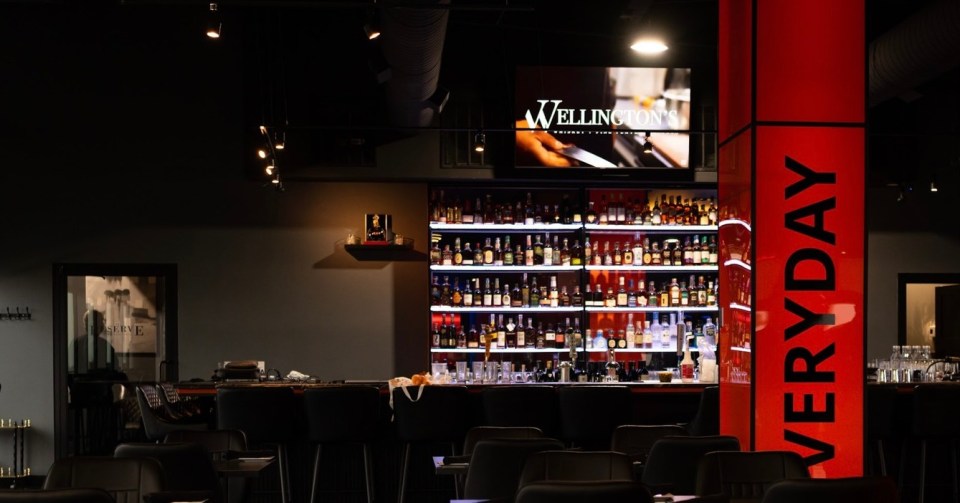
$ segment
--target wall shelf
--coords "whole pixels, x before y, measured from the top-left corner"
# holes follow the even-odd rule
[[[389,244],[366,244],[344,245],[344,250],[357,260],[364,261],[425,261],[427,257],[424,253],[414,250],[412,241],[403,245]]]

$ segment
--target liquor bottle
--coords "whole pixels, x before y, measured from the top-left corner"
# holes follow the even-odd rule
[[[456,307],[462,307],[463,295],[459,283],[459,278],[455,278],[455,283],[451,295],[451,306]]]
[[[718,257],[717,246],[715,236],[710,235],[710,242],[708,247],[709,249],[709,258],[708,263],[715,266],[718,262]]]
[[[473,265],[478,266],[483,265],[483,260],[484,254],[479,242],[477,242],[474,250]]]
[[[621,328],[617,330],[617,349],[626,349],[627,345],[625,334],[625,330]]]
[[[592,265],[604,265],[604,256],[602,252],[601,253],[601,248],[599,242],[598,242],[593,251],[592,256]]]
[[[617,301],[616,296],[613,290],[613,286],[608,286],[606,296],[604,302],[604,307],[616,307]]]
[[[548,323],[546,331],[544,333],[544,348],[556,348],[557,336],[557,332],[554,328],[553,323]]]
[[[644,348],[652,348],[653,346],[654,337],[653,333],[651,329],[651,324],[650,320],[645,320],[642,333],[642,340]]]
[[[675,313],[671,313],[669,323],[665,320],[663,321],[661,333],[661,337],[662,347],[667,348],[673,346],[671,339],[674,333],[676,322],[676,317]],[[682,343],[682,338],[677,341],[677,345]]]
[[[625,286],[625,279],[622,275],[618,277],[619,286],[616,297],[616,307],[626,307],[628,302],[628,295]]]
[[[629,241],[625,241],[623,247],[623,255],[621,261],[622,265],[634,265],[634,260],[633,249],[631,246]]]
[[[574,326],[570,335],[567,340],[569,346],[578,347],[582,347],[583,341],[583,335],[581,331],[579,318],[574,318]]]
[[[504,307],[512,307],[511,291],[509,287],[509,284],[505,283],[502,291],[502,295],[501,306]]]
[[[628,285],[627,292],[627,307],[638,307],[638,298],[637,293],[634,289],[634,283],[632,278],[631,278]]]
[[[657,289],[656,291],[655,282],[651,280],[649,284],[648,297],[648,307],[659,307],[659,295]]]
[[[706,342],[710,345],[714,345],[717,343],[716,339],[717,329],[716,325],[712,321],[712,317],[706,317],[705,322],[702,328],[703,335]]]
[[[650,253],[651,257],[649,264],[647,264],[645,256],[645,265],[663,265],[662,256],[659,246],[657,242],[652,242],[652,249]]]
[[[515,283],[511,291],[510,296],[510,302],[509,306],[513,308],[517,308],[524,307],[523,298],[523,294],[521,289],[519,283]]]
[[[691,354],[689,339],[685,345],[685,349],[683,354],[683,358],[679,365],[680,369],[681,379],[682,382],[689,383],[694,381],[694,363]]]
[[[636,342],[636,334],[634,324],[633,312],[628,315],[628,320],[625,332],[626,344],[626,349],[633,349],[637,347]]]
[[[702,249],[700,243],[699,236],[694,234],[693,242],[691,247],[692,251],[692,265],[699,265],[703,263],[702,256]]]
[[[527,326],[525,332],[525,348],[535,348],[537,344],[537,333],[532,324],[532,318],[529,318]]]
[[[457,333],[456,344],[456,348],[463,349],[467,347],[467,336],[464,330],[462,322]]]
[[[440,335],[441,337],[440,328],[440,323],[435,321],[434,321],[433,325],[433,329],[431,333],[431,346],[434,348],[440,348]],[[443,317],[446,315],[440,315]]]
[[[633,260],[632,265],[639,266],[644,264],[644,249],[639,237],[635,237],[633,244],[632,253]]]
[[[597,214],[596,210],[594,206],[595,205],[594,201],[588,201],[588,207],[585,218],[586,218],[586,223],[591,224],[597,223]]]
[[[523,221],[525,225],[531,225],[535,223],[534,207],[533,205],[531,192],[526,194],[526,203],[524,207],[524,219]]]
[[[607,222],[610,224],[617,224],[617,204],[615,198],[611,192],[609,204],[607,206]]]
[[[683,248],[682,263],[685,265],[694,265],[694,257],[693,248],[689,236],[686,235]]]
[[[471,285],[471,280],[467,280],[464,289],[462,293],[462,305],[466,307],[472,307],[474,303],[474,292]]]
[[[546,266],[550,266],[554,265],[553,261],[554,255],[554,246],[551,244],[549,232],[546,236],[546,240],[542,247],[542,265]]]
[[[563,241],[562,246],[559,253],[560,261],[559,261],[561,266],[568,266],[572,265],[571,251],[568,245],[568,238],[564,238]]]
[[[515,258],[513,249],[510,242],[510,236],[506,235],[503,250],[502,265],[507,266],[513,266],[515,263]]]
[[[474,211],[473,222],[475,224],[480,224],[484,223],[484,212],[481,200],[478,196],[473,210]]]
[[[463,265],[463,251],[461,248],[461,240],[458,236],[455,240],[453,255],[453,265],[458,266]]]
[[[708,282],[707,292],[706,305],[709,306],[715,306],[717,302],[716,290],[713,280]]]
[[[700,275],[698,279],[697,292],[697,306],[708,306],[707,300],[708,294],[707,287],[704,282],[704,277]]]
[[[569,265],[578,266],[583,265],[583,250],[578,239],[575,239],[574,244],[569,253],[570,263]]]
[[[484,293],[480,287],[480,278],[474,278],[473,306],[478,307],[483,306],[484,297]]]
[[[541,240],[541,235],[537,234],[533,246],[533,255],[534,262],[532,265],[544,265],[544,246]]]
[[[540,291],[537,285],[537,280],[535,275],[532,279],[532,283],[530,288],[529,299],[528,307],[538,307],[540,304]]]
[[[518,322],[516,327],[515,342],[517,348],[522,348],[526,347],[526,329],[523,324],[523,315],[519,313],[518,318]]]
[[[443,276],[443,282],[441,285],[441,294],[440,305],[445,306],[451,306],[451,289],[449,281],[449,276]]]
[[[641,279],[639,286],[636,293],[636,307],[648,307],[648,302],[647,293],[645,287],[645,281]]]
[[[672,278],[669,287],[669,307],[677,307],[681,305],[680,292],[680,287],[678,283],[676,277]]]
[[[566,347],[567,339],[567,335],[568,331],[572,333],[572,329],[570,326],[570,321],[568,317],[566,320],[566,325],[563,327],[558,326],[556,331],[555,342],[555,347],[559,349]]]
[[[523,273],[523,283],[521,287],[521,305],[517,307],[530,307],[530,286],[528,280],[527,273]]]
[[[658,201],[654,197],[653,203],[654,205],[651,211],[651,225],[662,225],[662,215],[661,208]]]
[[[653,313],[652,321],[650,325],[651,336],[653,344],[663,348],[669,347],[669,334],[666,340],[666,344],[664,344],[662,333],[662,326],[659,320],[659,313]]]
[[[498,318],[498,322],[496,330],[496,339],[497,347],[502,349],[506,347],[506,329],[503,320],[503,315],[501,314]]]
[[[623,201],[623,194],[619,192],[619,199],[618,203],[616,207],[615,217],[616,223],[620,224],[624,224],[626,221],[626,210],[625,205]]]
[[[585,239],[585,245],[584,243],[583,253],[582,264],[592,264],[592,259],[593,249],[590,240],[589,235]]]
[[[474,211],[471,205],[471,199],[466,199],[462,210],[461,219],[461,223],[466,224],[474,224]]]
[[[528,233],[526,236],[526,247],[524,251],[524,266],[531,266],[535,265],[534,252],[531,237]]]
[[[690,305],[689,298],[689,292],[686,285],[686,282],[680,282],[679,293],[680,300],[679,301],[681,307],[686,307]]]
[[[502,306],[502,292],[500,288],[499,278],[494,278],[494,289],[492,293],[492,306],[497,307]]]
[[[442,262],[442,253],[439,245],[439,241],[434,241],[431,247],[430,254],[431,265],[440,265]]]
[[[487,328],[486,324],[480,323],[480,331],[478,337],[478,348],[486,348],[486,342],[488,335]]]
[[[619,240],[614,245],[613,261],[613,265],[623,265],[623,257]]]
[[[570,305],[576,307],[584,306],[584,295],[580,291],[579,285],[574,285],[574,290],[570,297]],[[589,288],[589,283],[586,287]]]
[[[543,329],[542,321],[540,322],[537,329],[536,334],[535,345],[537,349],[544,349],[546,346],[546,341],[545,339],[546,335]]]
[[[571,297],[569,293],[566,285],[562,285],[559,296],[559,306],[564,307],[571,307]]]
[[[590,286],[589,281],[585,287],[584,302],[584,307],[595,307],[594,298],[593,293],[591,289],[591,284]]]
[[[479,348],[479,334],[476,329],[476,325],[471,325],[471,327],[467,337],[467,348],[474,349]]]
[[[467,241],[464,248],[462,252],[462,265],[466,266],[470,266],[474,265],[474,252],[472,249],[469,241]]]
[[[679,266],[684,264],[684,260],[683,255],[684,251],[678,239],[674,239],[674,245],[672,250],[673,254],[672,262],[674,266]]]
[[[664,284],[661,288],[659,295],[659,303],[660,307],[671,307],[670,293],[670,289],[668,285]]]
[[[549,307],[555,308],[559,306],[559,291],[557,287],[557,277],[552,275],[550,279],[549,300]]]
[[[506,348],[517,348],[518,335],[516,326],[518,325],[514,324],[513,318],[509,318],[507,323],[505,326]]]
[[[485,266],[490,266],[494,265],[495,255],[493,246],[491,244],[491,238],[487,237],[484,244],[482,251],[482,264]]]
[[[612,265],[614,264],[613,260],[613,256],[610,250],[610,242],[608,241],[604,243],[603,260],[603,265]]]
[[[487,307],[493,306],[493,292],[490,288],[490,278],[485,278],[484,283],[484,287],[482,299],[482,306]]]
[[[501,246],[501,241],[499,237],[495,237],[495,242],[492,259],[492,265],[497,266],[504,266],[504,254],[503,250]]]
[[[441,292],[439,283],[436,275],[432,275],[431,280],[431,305],[436,306],[440,305],[441,296]]]

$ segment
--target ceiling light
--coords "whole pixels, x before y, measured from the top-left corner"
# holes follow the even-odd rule
[[[485,135],[482,131],[478,131],[475,135],[474,140],[474,151],[480,153],[485,152]]]
[[[266,158],[268,154],[266,150],[264,149],[258,149],[257,154],[260,159],[266,159]]]
[[[260,133],[264,135],[266,135],[268,131],[266,126],[264,125],[260,125],[259,128]]]
[[[219,39],[221,35],[221,22],[218,10],[218,6],[216,2],[212,2],[209,4],[210,16],[207,24],[206,33],[207,37],[214,39]]]
[[[283,150],[285,147],[285,131],[276,131],[274,135],[274,148],[277,150]]]
[[[645,140],[642,147],[642,152],[645,154],[652,154],[654,149],[653,145],[650,141],[650,134],[648,131],[645,135]]]
[[[938,188],[936,184],[936,182],[935,180],[930,182],[930,192],[938,192]]]
[[[265,168],[265,172],[268,176],[272,176],[274,173],[275,167],[272,163],[271,165],[267,165]]]
[[[658,54],[664,52],[669,48],[663,41],[656,39],[640,39],[632,44],[630,47],[632,50],[642,54]]]
[[[381,36],[381,32],[378,26],[375,21],[371,20],[364,25],[364,31],[366,35],[369,40],[374,40]]]

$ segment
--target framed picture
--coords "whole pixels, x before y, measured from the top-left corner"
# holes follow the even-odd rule
[[[376,214],[366,214],[364,229],[365,243],[388,243],[391,237],[391,215],[387,214]]]

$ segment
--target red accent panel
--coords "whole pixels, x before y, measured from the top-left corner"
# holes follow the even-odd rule
[[[720,142],[726,141],[732,134],[746,126],[751,121],[752,73],[752,2],[743,0],[721,0],[719,7],[719,86],[718,129]]]
[[[863,378],[864,164],[864,131],[859,128],[792,127],[757,127],[756,230],[755,274],[757,278],[755,306],[756,326],[754,353],[756,397],[756,449],[761,450],[794,450],[807,458],[818,453],[811,443],[820,441],[832,447],[833,456],[810,466],[813,477],[861,476],[863,465]],[[787,168],[789,164],[835,177],[835,184],[823,179],[804,188],[800,184],[804,177]],[[789,217],[789,212],[812,208],[821,205],[819,214]],[[811,319],[814,314],[826,317],[801,328],[803,319]],[[799,316],[797,307],[788,309],[790,301],[813,314]],[[801,225],[806,233],[786,227],[789,220]],[[788,186],[798,190],[795,195],[788,195]],[[793,418],[788,417],[787,407],[796,413]],[[817,415],[832,408],[833,413]],[[810,382],[815,377],[824,382]]]
[[[748,450],[751,444],[750,429],[752,421],[750,404],[751,388],[751,356],[750,349],[752,312],[748,309],[751,304],[751,226],[752,210],[751,197],[753,185],[751,163],[752,130],[747,130],[720,148],[719,157],[718,187],[720,209],[719,250],[719,281],[723,292],[720,298],[721,319],[719,340],[721,361],[720,387],[721,391],[720,424],[722,433],[739,437],[743,450]]]
[[[865,34],[865,9],[863,0],[808,0],[802,1],[758,1],[757,60],[757,121],[861,122],[865,120],[864,90]],[[720,59],[721,77],[724,61]],[[721,34],[725,31],[721,24]]]

